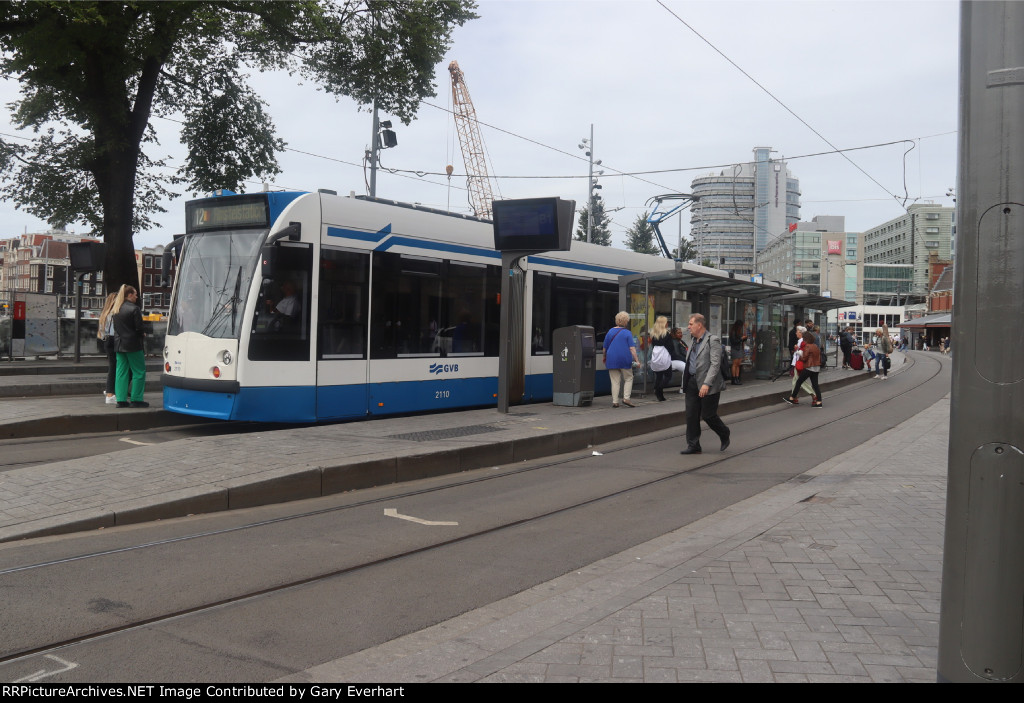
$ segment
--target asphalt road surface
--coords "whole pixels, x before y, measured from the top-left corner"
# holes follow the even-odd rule
[[[778,405],[725,418],[733,431],[730,451],[719,454],[713,433],[704,439],[705,455],[681,456],[682,428],[605,445],[590,450],[500,469],[483,470],[293,503],[1,545],[0,680],[9,682],[32,677],[44,682],[135,682],[268,681],[387,641],[513,594],[683,526],[784,481],[801,481],[803,473],[833,456],[864,443],[942,398],[950,389],[950,362],[936,356],[914,355],[907,370],[887,380],[856,384],[825,396],[825,408],[789,407],[780,400]]]

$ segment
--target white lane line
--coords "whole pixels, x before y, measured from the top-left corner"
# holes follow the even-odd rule
[[[399,514],[396,509],[386,508],[384,511],[385,516],[401,519],[428,526],[457,526],[459,522],[441,521],[430,521],[410,516]]]
[[[151,446],[156,443],[152,443],[142,442],[126,438],[120,438],[119,441],[120,441],[140,446]]]
[[[44,655],[44,656],[61,664],[63,668],[53,671],[41,670],[13,682],[15,683],[28,682],[34,682],[63,672],[72,670],[79,665],[76,663],[68,662],[54,655]]]

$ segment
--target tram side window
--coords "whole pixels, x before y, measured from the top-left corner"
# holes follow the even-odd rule
[[[438,331],[433,350],[444,356],[484,356],[488,348],[489,337],[496,337],[498,329],[487,323],[498,318],[495,314],[488,315],[487,302],[496,300],[496,296],[489,288],[489,272],[496,268],[480,264],[449,261],[444,279],[442,320],[445,326]],[[495,355],[497,348],[494,343]]]
[[[366,359],[366,351],[369,254],[331,249],[324,247],[322,251],[320,264],[318,357],[322,359]]]
[[[603,281],[597,281],[597,293],[595,297],[595,304],[594,317],[590,323],[594,327],[596,335],[602,335],[614,326],[614,318],[618,311],[618,296],[619,292],[617,282]]]
[[[408,356],[431,355],[440,326],[441,290],[441,260],[383,252],[373,255],[373,303],[371,315],[371,341],[373,358],[390,358]]]
[[[373,302],[371,314],[371,358],[388,358],[418,356],[489,356],[498,354],[498,316],[497,294],[500,289],[500,267],[396,254],[384,252],[373,255]]]
[[[562,327],[574,325],[587,325],[593,327],[599,341],[603,338],[603,334],[614,325],[614,317],[618,309],[618,283],[590,278],[534,272],[532,316],[533,324],[531,347],[533,355],[550,354],[550,343],[553,330]]]
[[[273,275],[263,279],[255,306],[249,348],[249,360],[310,360],[310,316],[312,249],[309,245],[291,246],[283,245],[280,250]]]
[[[551,324],[551,295],[553,274],[535,271],[533,274],[531,352],[535,355],[546,355],[551,353],[551,334],[553,328]]]

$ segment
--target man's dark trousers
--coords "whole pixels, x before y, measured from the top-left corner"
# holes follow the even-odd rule
[[[694,377],[687,374],[685,389],[686,416],[687,424],[686,431],[687,445],[689,449],[700,450],[701,420],[707,423],[723,442],[730,436],[730,431],[718,415],[720,393],[709,394],[702,398],[699,395],[699,388]]]

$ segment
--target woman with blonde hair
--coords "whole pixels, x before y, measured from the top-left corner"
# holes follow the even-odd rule
[[[664,390],[672,375],[672,357],[670,352],[672,341],[668,329],[668,319],[664,316],[658,316],[651,330],[649,337],[651,348],[651,368],[655,375],[655,395],[659,401],[665,401]]]
[[[113,308],[117,298],[117,293],[111,292],[107,297],[99,319],[97,334],[98,338],[102,341],[104,350],[107,356],[108,368],[104,395],[106,404],[116,404],[115,385],[117,363],[116,336],[113,326]]]
[[[604,353],[604,362],[610,376],[613,408],[619,407],[619,392],[622,387],[622,404],[628,407],[636,407],[629,401],[633,382],[633,367],[639,365],[633,335],[627,327],[629,323],[629,314],[623,310],[615,315],[615,326],[605,334],[603,345]]]
[[[117,406],[139,408],[148,407],[148,403],[143,400],[146,372],[143,341],[145,332],[140,308],[137,304],[138,294],[134,287],[122,284],[113,307],[113,324],[117,337],[117,369],[115,387]],[[131,386],[131,400],[128,399],[129,379]]]

